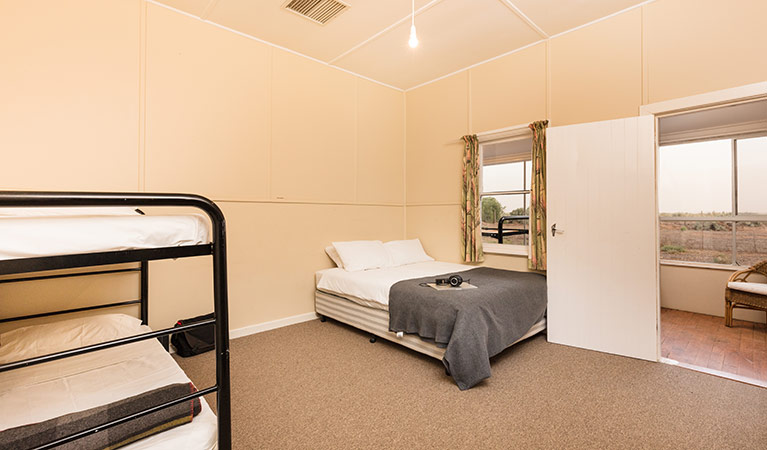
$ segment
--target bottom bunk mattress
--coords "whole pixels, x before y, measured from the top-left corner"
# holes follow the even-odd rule
[[[434,290],[426,284],[436,276],[445,277],[449,272],[437,272],[447,263],[431,262],[404,271],[400,268],[374,269],[364,273],[346,272],[336,269],[317,272],[316,311],[320,314],[339,320],[442,360],[460,389],[467,389],[490,376],[489,358],[499,353],[505,348],[545,328],[546,294],[546,278],[538,274],[459,265],[452,265],[450,272],[459,272],[465,278],[471,278],[471,289]]]
[[[0,373],[0,402],[3,406],[0,412],[0,431],[44,421],[79,411],[83,411],[105,405],[175,383],[190,383],[189,379],[156,339],[150,339],[140,342],[37,365]],[[191,422],[142,439],[120,448],[128,450],[158,449],[165,450],[179,449],[190,450],[215,449],[217,445],[217,418],[204,398],[200,398],[201,411]],[[3,354],[5,360],[14,360],[13,355]],[[150,331],[149,327],[141,326],[143,332]],[[29,355],[21,355],[18,359],[23,359]]]

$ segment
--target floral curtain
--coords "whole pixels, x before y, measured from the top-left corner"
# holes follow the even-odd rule
[[[480,262],[484,261],[481,236],[481,215],[479,193],[479,172],[480,160],[478,140],[476,135],[468,135],[462,138],[465,142],[463,172],[461,215],[461,242],[462,246],[461,253],[464,262]]]
[[[528,264],[528,269],[546,271],[546,231],[547,227],[546,214],[546,129],[548,125],[548,120],[532,122],[529,126],[533,133],[532,160],[533,173],[531,182],[530,215],[530,248]]]

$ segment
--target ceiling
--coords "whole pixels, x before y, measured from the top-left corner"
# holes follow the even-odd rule
[[[408,46],[411,12],[411,0],[341,0],[351,7],[323,26],[282,8],[287,0],[155,0],[160,3],[232,29],[391,86],[405,90],[503,54],[507,53],[642,3],[647,0],[415,0],[415,20],[420,45],[413,50]]]

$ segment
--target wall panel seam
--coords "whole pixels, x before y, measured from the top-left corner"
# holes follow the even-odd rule
[[[267,103],[266,107],[267,111],[267,150],[267,198],[272,198],[272,178],[273,146],[273,90],[274,86],[273,81],[275,64],[274,63],[274,49],[270,47],[269,49],[267,87]]]
[[[473,134],[473,126],[472,119],[473,113],[472,106],[473,108],[472,97],[472,70],[467,70],[467,122],[468,134]]]
[[[551,91],[552,87],[551,64],[551,41],[547,40],[545,43],[545,84],[546,82],[545,91],[545,109],[546,119],[551,120],[551,108],[552,98]]]
[[[137,190],[142,191],[146,191],[146,172],[147,166],[146,161],[147,157],[146,146],[146,136],[147,122],[146,118],[147,110],[147,95],[146,93],[147,71],[147,6],[145,1],[139,1],[139,79],[138,83],[139,87],[138,98],[139,107],[138,118],[138,171]]]
[[[403,123],[402,162],[403,186],[402,199],[403,236],[403,239],[407,239],[408,234],[407,219],[407,156],[407,94],[403,92],[402,94],[403,102]]]
[[[360,119],[359,121],[360,106],[359,108],[360,99],[359,80],[355,77],[354,82],[354,89],[355,91],[354,96],[355,100],[354,105],[355,110],[354,113],[354,125],[353,129],[354,137],[354,151],[353,155],[355,168],[353,176],[354,190],[354,201],[356,204],[359,200],[359,186],[360,156],[359,158],[360,146],[359,138],[360,136],[359,129]]]
[[[647,6],[643,5],[640,10],[641,14],[640,18],[641,54],[641,78],[642,82],[641,99],[640,106],[649,103],[649,68],[647,50],[647,39],[645,26],[646,22]]]

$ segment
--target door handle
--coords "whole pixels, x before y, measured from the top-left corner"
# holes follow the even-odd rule
[[[556,236],[556,234],[564,234],[564,230],[558,230],[556,227],[556,223],[554,223],[551,227],[552,238]]]

